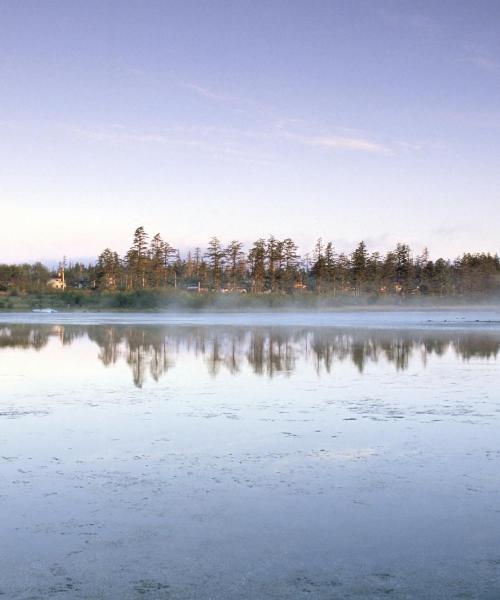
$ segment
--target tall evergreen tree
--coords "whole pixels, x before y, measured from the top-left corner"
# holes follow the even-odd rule
[[[252,285],[252,293],[262,293],[265,288],[265,281],[266,271],[265,267],[266,253],[266,244],[264,239],[260,238],[253,245],[248,255],[248,260]]]
[[[333,245],[330,240],[326,245],[324,253],[324,263],[325,279],[327,291],[331,293],[335,296],[336,294],[336,274],[335,255]]]
[[[243,251],[243,245],[240,241],[233,240],[226,248],[225,253],[228,281],[233,292],[241,284],[245,270],[245,255]]]
[[[114,252],[107,247],[98,257],[97,266],[97,278],[99,287],[103,287],[115,290],[118,283],[120,267],[120,260],[116,252]],[[84,271],[80,266],[79,271],[81,279]]]
[[[286,238],[283,242],[283,254],[284,266],[282,280],[283,289],[290,293],[293,289],[295,284],[299,282],[300,276],[298,270],[299,256],[297,247],[291,238]]]
[[[324,249],[323,245],[322,238],[318,238],[314,248],[314,261],[312,269],[312,273],[314,277],[315,283],[315,288],[317,293],[323,293],[324,287],[326,276],[326,265],[324,253]]]
[[[151,239],[150,250],[150,282],[153,287],[161,287],[165,282],[165,243],[162,239],[160,234],[158,233]]]
[[[148,244],[147,242],[148,236],[142,226],[136,229],[134,233],[133,243],[126,256],[129,277],[128,286],[134,288],[145,288],[147,279],[149,261]]]
[[[225,253],[221,243],[217,237],[212,237],[209,242],[206,254],[208,265],[211,275],[214,288],[217,292],[221,289],[222,283],[223,268]]]
[[[366,273],[368,257],[368,254],[365,242],[361,241],[351,256],[351,279],[355,294],[359,295],[363,289],[363,285],[366,278]]]

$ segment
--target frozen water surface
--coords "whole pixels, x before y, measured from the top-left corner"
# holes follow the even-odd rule
[[[453,312],[171,315],[37,314],[0,316],[0,594],[7,598],[295,599],[395,598],[400,599],[500,599],[500,317],[496,311]]]

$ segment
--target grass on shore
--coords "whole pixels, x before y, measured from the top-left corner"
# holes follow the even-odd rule
[[[0,295],[0,311],[9,311],[18,312],[44,308],[53,308],[60,311],[145,311],[178,310],[194,311],[203,310],[233,311],[244,310],[310,310],[344,308],[372,308],[395,307],[405,308],[432,307],[462,307],[468,304],[498,304],[490,298],[439,297],[433,296],[411,296],[407,297],[366,295],[362,296],[327,296],[310,293],[302,293],[293,295],[273,294],[252,295],[248,294],[229,294],[207,293],[200,294],[181,290],[168,290],[108,291],[70,290],[65,292],[25,293],[13,293]]]

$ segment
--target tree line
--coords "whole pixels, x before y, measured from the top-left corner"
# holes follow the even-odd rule
[[[247,249],[236,239],[224,245],[216,236],[210,239],[205,249],[197,248],[182,256],[179,251],[157,234],[150,238],[143,227],[138,227],[134,233],[131,246],[123,256],[107,247],[94,263],[86,265],[81,263],[61,265],[58,273],[52,272],[41,263],[17,265],[0,264],[0,291],[34,292],[46,288],[49,278],[59,276],[64,267],[66,286],[100,291],[177,290],[226,293],[274,294],[287,295],[306,293],[329,296],[373,296],[394,295],[402,297],[413,295],[464,296],[490,295],[500,293],[500,259],[497,253],[465,253],[453,260],[442,258],[431,260],[427,251],[414,256],[406,243],[398,243],[395,248],[385,253],[370,252],[362,240],[351,253],[337,252],[332,242],[318,239],[312,252],[301,256],[295,243],[291,238],[279,239],[273,236],[258,239]]]

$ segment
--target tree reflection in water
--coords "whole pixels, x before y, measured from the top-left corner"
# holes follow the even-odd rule
[[[384,360],[394,365],[397,370],[406,370],[414,357],[420,357],[424,366],[430,356],[441,356],[450,350],[464,360],[476,358],[496,359],[500,348],[500,331],[483,332],[435,331],[358,330],[331,328],[265,328],[184,326],[180,327],[94,325],[90,326],[34,325],[8,325],[0,327],[0,351],[5,348],[16,348],[42,350],[52,339],[69,346],[77,338],[87,338],[99,346],[98,358],[105,367],[124,359],[132,370],[134,385],[141,387],[148,373],[156,382],[176,365],[176,359],[183,354],[190,354],[205,362],[209,373],[216,378],[222,369],[236,376],[245,366],[249,366],[254,374],[272,377],[277,374],[287,375],[293,372],[299,360],[311,361],[318,374],[331,373],[336,362],[351,361],[362,374],[368,363]]]

